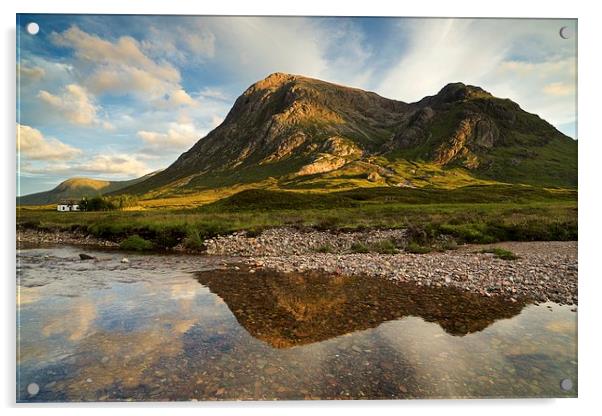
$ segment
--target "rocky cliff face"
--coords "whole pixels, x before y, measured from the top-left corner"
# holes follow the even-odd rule
[[[222,124],[199,141],[164,171],[125,191],[140,193],[155,189],[204,188],[272,178],[278,180],[331,173],[353,166],[356,171],[364,166],[367,178],[371,172],[390,171],[394,166],[379,166],[381,159],[429,163],[446,169],[463,168],[473,176],[503,181],[529,183],[533,173],[543,185],[576,186],[576,142],[565,136],[538,116],[525,112],[515,102],[497,98],[480,88],[457,83],[447,85],[437,94],[411,104],[384,98],[374,93],[295,75],[275,73],[249,87],[236,101]],[[529,171],[546,167],[559,171],[552,175]]]

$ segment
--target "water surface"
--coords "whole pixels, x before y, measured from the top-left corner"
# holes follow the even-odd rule
[[[225,267],[226,259],[195,256],[128,255],[130,263],[121,263],[122,253],[86,251],[98,257],[98,261],[79,261],[80,249],[65,247],[22,250],[18,257],[18,296],[17,397],[19,401],[234,400],[448,398],[471,397],[575,397],[577,388],[577,314],[569,307],[551,303],[538,305],[472,295],[454,289],[424,288],[377,279],[311,274],[282,274]],[[566,393],[560,387],[560,379],[571,378],[576,387]],[[27,386],[34,382],[41,388],[35,396],[28,393]]]

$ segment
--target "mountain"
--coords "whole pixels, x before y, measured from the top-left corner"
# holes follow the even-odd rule
[[[65,199],[73,199],[78,200],[85,196],[90,197],[102,195],[117,191],[145,180],[157,172],[154,172],[135,179],[123,181],[108,181],[82,177],[78,177],[67,179],[51,190],[17,197],[17,205],[40,205],[53,204]]]
[[[414,103],[409,103],[388,99],[373,93],[296,75],[275,73],[249,87],[235,102],[224,122],[199,141],[165,170],[119,192],[148,193],[166,195],[247,183],[268,183],[283,188],[340,188],[362,186],[452,187],[472,183],[503,182],[565,187],[577,187],[577,143],[537,116],[524,111],[511,100],[497,98],[481,88],[460,83],[449,84],[436,94]]]

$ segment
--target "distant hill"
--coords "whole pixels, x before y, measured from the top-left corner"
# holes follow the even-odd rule
[[[570,138],[536,115],[524,111],[513,101],[495,97],[481,88],[460,83],[447,84],[440,92],[414,103],[406,103],[381,97],[374,93],[296,75],[275,73],[249,87],[236,101],[223,123],[201,139],[164,171],[119,191],[125,193],[161,195],[173,195],[233,185],[266,181],[282,189],[313,189],[379,186],[419,187],[453,187],[482,183],[499,182],[573,188],[577,186],[577,141]]]
[[[90,197],[102,195],[122,189],[147,179],[157,172],[154,172],[135,179],[123,181],[110,181],[81,177],[76,177],[68,179],[62,182],[52,190],[17,197],[17,205],[43,205],[56,203],[64,199],[73,199],[78,200],[85,196]]]

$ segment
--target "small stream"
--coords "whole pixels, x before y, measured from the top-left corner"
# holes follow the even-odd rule
[[[573,307],[549,303],[537,305],[475,295],[451,288],[427,288],[372,278],[333,276],[315,273],[287,274],[226,267],[230,259],[205,256],[127,254],[130,263],[121,263],[124,253],[85,250],[98,260],[80,261],[81,247],[22,249],[17,257],[17,400],[21,402],[108,401],[360,399],[519,397],[577,397],[577,314]],[[571,379],[574,385],[568,392],[559,387],[562,379]]]

